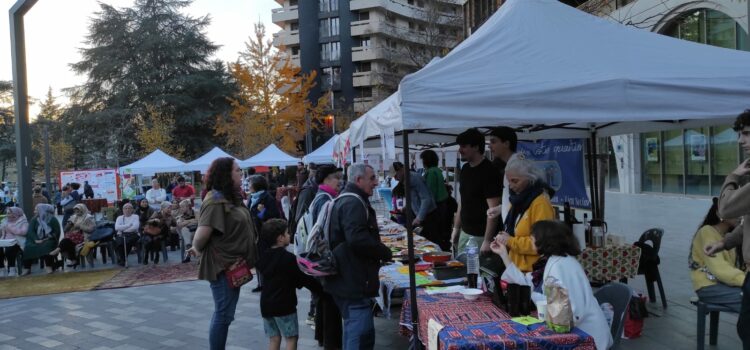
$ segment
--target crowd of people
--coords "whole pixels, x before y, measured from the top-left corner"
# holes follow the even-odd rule
[[[224,349],[241,290],[231,285],[230,266],[244,265],[255,268],[262,318],[271,349],[280,349],[283,340],[287,349],[295,349],[299,334],[296,289],[306,287],[313,293],[306,321],[315,329],[315,340],[326,349],[373,349],[375,341],[373,298],[378,295],[380,267],[392,260],[391,250],[381,242],[376,213],[369,200],[380,181],[372,166],[360,163],[349,165],[346,181],[342,169],[328,164],[299,166],[296,180],[299,191],[288,214],[281,212],[267,175],[244,174],[233,158],[218,158],[209,167],[199,214],[194,213],[195,190],[180,176],[165,190],[155,181],[139,203],[124,203],[114,225],[114,243],[118,263],[123,265],[131,248],[143,249],[143,264],[158,263],[160,254],[171,237],[181,237],[188,249],[184,262],[199,256],[199,278],[209,282],[215,308],[209,331],[210,349]],[[556,220],[550,198],[555,194],[533,162],[516,152],[518,139],[513,129],[500,126],[489,131],[489,148],[495,163],[485,157],[486,136],[476,129],[468,129],[456,138],[464,164],[460,170],[460,200],[456,203],[439,167],[437,153],[429,150],[420,154],[425,169],[421,174],[396,161],[391,167],[391,176],[400,183],[394,189],[394,197],[409,197],[411,224],[427,239],[444,249],[459,254],[472,244],[479,248],[484,267],[525,277],[535,292],[544,294],[543,282],[551,277],[568,290],[576,325],[594,338],[597,349],[608,349],[613,342],[609,326],[577,257],[582,251],[569,226]],[[750,160],[743,161],[726,179],[720,195],[713,203],[693,240],[689,257],[691,278],[698,297],[705,302],[724,305],[739,313],[737,330],[747,350],[750,331],[750,282],[747,276],[750,265],[750,232],[741,219],[750,219],[750,186],[743,186],[740,178],[750,174]],[[0,239],[13,243],[0,248],[0,263],[7,263],[12,274],[17,274],[17,256],[22,255],[23,274],[28,272],[33,260],[42,260],[50,273],[58,265],[54,257],[61,253],[68,266],[75,266],[97,225],[93,216],[80,201],[79,184],[64,185],[59,203],[64,218],[58,223],[54,206],[47,204],[40,188],[35,188],[34,216],[29,220],[19,207],[9,207],[0,228]],[[337,272],[321,277],[312,277],[301,272],[288,248],[299,219],[309,214],[315,226],[328,202],[331,208],[325,219],[330,229],[328,241]],[[750,157],[750,110],[739,115],[735,124],[741,146]],[[738,266],[734,247],[740,247],[745,266]],[[279,171],[274,183],[286,183],[286,175]],[[410,184],[408,193],[403,186],[406,176]]]

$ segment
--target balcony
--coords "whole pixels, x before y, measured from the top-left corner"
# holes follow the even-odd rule
[[[369,20],[363,20],[361,21],[353,21],[350,26],[351,30],[351,36],[356,36],[369,35],[376,32],[377,28],[376,24]]]
[[[399,83],[400,79],[396,74],[384,72],[374,71],[370,71],[366,72],[357,72],[353,73],[353,87],[374,86],[382,86],[397,87]]]
[[[289,8],[277,8],[272,10],[272,21],[273,23],[283,27],[283,23],[299,19],[298,9],[296,8],[292,9],[291,7]]]
[[[352,47],[352,62],[366,61],[370,61],[383,58],[382,50],[377,50],[372,48],[366,47]]]
[[[273,44],[275,47],[290,46],[299,45],[300,41],[299,36],[299,30],[294,30],[292,31],[281,31],[273,34]]]

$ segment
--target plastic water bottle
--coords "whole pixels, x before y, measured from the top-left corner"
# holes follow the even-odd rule
[[[479,274],[479,248],[476,243],[474,239],[469,239],[465,247],[466,254],[467,258],[467,270],[468,288],[477,288],[477,281]]]

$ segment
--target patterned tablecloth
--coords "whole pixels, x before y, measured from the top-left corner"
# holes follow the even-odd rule
[[[428,320],[433,319],[445,327],[438,334],[439,343],[437,348],[443,350],[484,349],[488,350],[513,349],[560,349],[595,350],[594,338],[575,327],[571,333],[559,334],[547,329],[543,322],[526,326],[512,321],[507,313],[494,305],[488,295],[483,295],[474,301],[465,300],[459,293],[428,295],[423,291],[418,291],[419,333],[421,342],[427,345],[428,333]],[[405,299],[401,315],[401,330],[404,335],[411,336],[411,317],[408,297]]]
[[[639,247],[628,245],[612,245],[601,248],[594,248],[588,247],[582,251],[579,260],[590,281],[616,281],[625,278],[633,278],[637,275],[641,250]]]

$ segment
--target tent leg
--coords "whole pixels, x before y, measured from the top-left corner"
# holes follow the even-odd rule
[[[404,184],[405,204],[404,213],[406,218],[409,276],[409,284],[410,306],[413,336],[412,341],[412,349],[418,350],[422,349],[419,337],[419,318],[417,302],[415,274],[414,247],[412,220],[411,200],[409,195],[410,191],[410,159],[408,151],[409,151],[408,133],[405,129],[403,132],[403,141],[404,167],[405,175],[403,180]]]
[[[595,163],[593,159],[596,153],[593,150],[592,139],[588,138],[586,143],[587,151],[587,155],[586,159],[587,163],[590,195],[590,200],[592,215],[592,219],[596,218],[597,209],[597,205],[596,186],[594,172]]]

